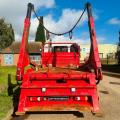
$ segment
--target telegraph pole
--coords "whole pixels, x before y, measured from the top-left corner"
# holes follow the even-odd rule
[[[119,40],[117,48],[117,55],[118,63],[120,66],[120,29],[119,32]]]
[[[119,32],[119,41],[118,46],[120,46],[120,29]]]

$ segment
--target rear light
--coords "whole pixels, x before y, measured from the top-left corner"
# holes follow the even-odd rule
[[[71,92],[75,92],[76,90],[76,88],[71,88]]]
[[[88,99],[88,97],[86,95],[85,98],[86,102]]]
[[[32,103],[33,102],[41,101],[41,97],[29,97],[29,99]]]
[[[41,97],[37,97],[37,100],[40,101],[41,101]]]
[[[78,101],[82,99],[80,97],[76,97],[76,98]]]
[[[81,100],[81,97],[75,97],[74,100],[79,101]]]
[[[73,100],[80,101],[87,101],[88,99],[88,97],[86,96],[78,96],[73,98],[75,99]]]
[[[46,101],[48,99],[45,97],[43,97],[43,100]]]

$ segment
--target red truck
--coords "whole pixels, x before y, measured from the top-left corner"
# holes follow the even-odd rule
[[[19,115],[23,114],[28,111],[74,111],[89,110],[93,112],[94,113],[99,113],[100,111],[99,103],[99,99],[97,91],[97,86],[96,84],[102,79],[101,64],[98,52],[98,47],[96,39],[96,35],[94,25],[94,21],[91,10],[91,6],[89,2],[85,6],[87,10],[88,18],[88,23],[90,36],[91,46],[89,58],[83,65],[80,61],[80,46],[79,46],[75,43],[52,43],[50,42],[43,45],[41,54],[42,54],[42,61],[40,65],[34,64],[30,61],[27,45],[28,41],[29,30],[30,24],[31,13],[34,8],[33,4],[29,3],[28,6],[27,14],[24,23],[24,28],[21,45],[19,58],[18,60],[16,76],[18,81],[21,81],[20,88],[20,95],[18,107],[16,114]],[[51,49],[48,50],[46,49],[50,47]],[[30,65],[32,67],[27,67]]]

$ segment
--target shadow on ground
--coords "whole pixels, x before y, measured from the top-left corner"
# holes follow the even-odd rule
[[[110,84],[119,85],[120,85],[120,82],[109,82]]]
[[[72,114],[77,117],[81,117],[79,118],[84,117],[83,113],[82,113],[78,111],[42,111],[40,112],[28,112],[27,115],[34,113],[35,114]]]
[[[30,116],[28,115],[35,114],[40,114],[38,115],[42,114],[43,115],[44,114],[49,116],[50,115],[54,115],[52,114],[56,115],[63,114],[61,115],[66,114],[72,114],[78,118],[83,118],[84,117],[83,113],[76,111],[43,111],[39,112],[28,112],[24,115],[20,116],[15,116],[9,120],[23,120],[28,118]]]
[[[15,112],[17,111],[19,98],[20,94],[20,86],[17,84],[13,84],[11,81],[11,74],[8,74],[8,95],[11,96],[12,96],[13,104],[13,112],[12,116],[15,116]]]

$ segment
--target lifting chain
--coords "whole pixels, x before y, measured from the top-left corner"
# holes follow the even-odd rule
[[[69,33],[69,38],[72,39],[72,36],[73,32],[71,30]]]
[[[54,35],[61,36],[62,35],[69,34],[69,38],[72,39],[72,32],[80,21],[86,10],[86,7],[85,7],[81,15],[73,27],[69,30],[63,33],[56,33],[49,30],[42,24],[35,10],[33,8],[33,11],[36,17],[40,23],[46,31],[47,32],[50,34],[50,33]]]

